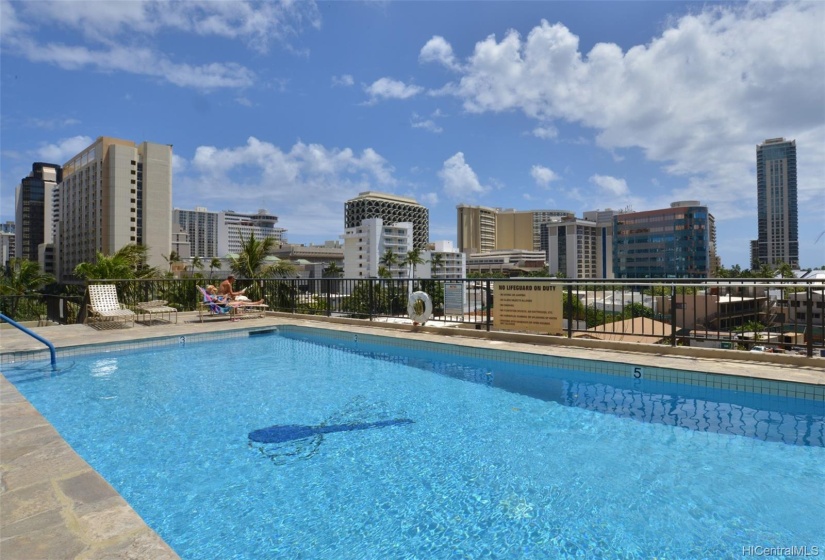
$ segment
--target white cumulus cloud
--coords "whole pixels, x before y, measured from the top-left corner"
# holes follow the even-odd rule
[[[133,34],[154,35],[164,30],[241,40],[254,50],[265,53],[273,41],[284,42],[297,35],[306,27],[319,28],[320,16],[315,2],[311,0],[295,2],[289,0],[260,2],[237,0],[229,2],[206,0],[189,0],[183,3],[164,0],[148,0],[124,2],[90,2],[86,0],[40,0],[35,3],[21,3],[16,16],[24,21],[35,21],[39,25],[52,25],[82,33],[86,39],[107,42],[116,41]]]
[[[436,62],[452,70],[459,70],[460,66],[453,52],[451,45],[441,36],[433,36],[422,48],[419,54],[419,60],[422,62]]]
[[[340,76],[332,76],[332,86],[350,87],[354,85],[354,79],[352,75],[344,74]]]
[[[230,61],[181,62],[154,45],[156,36],[165,31],[204,36],[217,36],[246,43],[248,47],[261,53],[267,52],[271,42],[278,41],[294,52],[288,41],[301,33],[305,27],[318,27],[320,22],[317,7],[313,1],[297,2],[286,1],[256,2],[241,1],[225,2],[202,0],[179,2],[152,0],[121,2],[96,2],[68,0],[46,0],[18,3],[2,0],[2,31],[0,41],[4,54],[22,57],[30,61],[55,65],[68,70],[90,69],[105,72],[117,71],[160,78],[178,86],[206,90],[218,88],[243,88],[254,84],[255,74],[243,65]],[[60,30],[61,42],[48,40],[50,30]]]
[[[419,115],[417,113],[413,113],[411,119],[411,124],[412,128],[417,128],[429,131],[438,134],[444,131],[433,119],[427,119],[423,118]]]
[[[610,176],[598,175],[594,175],[590,177],[590,182],[596,185],[603,191],[612,195],[619,196],[629,195],[630,191],[625,180]]]
[[[71,158],[88,147],[93,143],[93,139],[88,136],[75,136],[69,138],[61,139],[56,143],[44,145],[37,149],[36,154],[38,161],[58,164],[62,166],[65,163]]]
[[[548,187],[551,182],[559,179],[560,177],[553,171],[545,166],[537,165],[533,165],[530,172],[533,179],[535,180],[536,184],[542,187]]]
[[[443,183],[443,189],[448,198],[455,200],[460,200],[473,197],[487,192],[489,188],[482,185],[473,169],[466,163],[462,152],[458,152],[445,161],[438,175],[441,179]]]
[[[413,85],[407,85],[400,81],[385,77],[377,80],[364,89],[370,96],[373,101],[381,99],[406,99],[417,95],[423,91],[423,88]]]
[[[545,126],[539,126],[535,127],[532,131],[532,135],[538,138],[545,139],[550,139],[558,137],[558,131],[555,127],[551,125]]]
[[[397,184],[392,166],[371,147],[357,152],[350,148],[329,148],[319,144],[297,142],[287,152],[269,142],[251,136],[245,144],[233,147],[199,146],[189,163],[175,178],[175,195],[184,207],[207,206],[222,209],[253,206],[266,208],[278,216],[281,224],[293,234],[315,236],[322,232],[330,232],[331,240],[342,231],[343,208],[345,201],[366,190],[392,191]]]
[[[754,185],[755,145],[767,138],[782,136],[796,139],[801,151],[803,138],[809,154],[799,160],[800,201],[817,205],[825,214],[825,197],[821,197],[821,185],[825,183],[825,112],[821,109],[825,88],[825,43],[822,39],[825,2],[754,3],[708,6],[669,21],[661,34],[645,44],[624,49],[613,43],[598,43],[585,53],[580,47],[579,37],[562,24],[543,21],[524,36],[513,30],[499,39],[492,35],[477,42],[471,55],[459,65],[461,77],[437,90],[441,95],[456,95],[469,113],[518,111],[539,121],[533,133],[539,137],[551,137],[555,119],[575,123],[596,131],[596,142],[620,161],[619,149],[637,148],[650,160],[660,163],[666,173],[688,177],[688,192],[670,193],[670,199],[695,198],[710,205],[717,217],[734,217],[755,213]],[[430,40],[422,51],[427,60],[449,61],[453,51],[446,39]]]

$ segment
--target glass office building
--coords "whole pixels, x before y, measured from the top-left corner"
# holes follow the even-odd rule
[[[715,220],[706,207],[695,201],[673,202],[670,208],[640,212],[625,213],[614,216],[613,267],[615,278],[707,278],[713,276],[716,261],[715,250]]]
[[[38,248],[41,244],[53,242],[53,215],[52,208],[53,192],[56,186],[62,179],[62,170],[60,165],[38,162],[33,164],[31,173],[22,180],[16,191],[16,201],[15,216],[16,228],[15,253],[17,257],[38,262]]]

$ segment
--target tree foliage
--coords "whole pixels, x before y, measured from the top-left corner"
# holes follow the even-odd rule
[[[330,262],[323,270],[323,278],[340,278],[344,271],[338,264],[334,262]]]
[[[379,260],[379,264],[384,267],[384,271],[383,271],[386,276],[382,275],[381,267],[379,267],[379,277],[385,278],[391,278],[392,275],[391,272],[392,267],[398,265],[400,261],[398,257],[391,248],[387,248],[384,253]]]
[[[22,296],[36,292],[41,289],[47,284],[55,282],[54,276],[40,271],[39,263],[25,259],[19,258],[10,259],[9,267],[3,269],[0,278],[0,294],[5,295],[9,295]]]
[[[445,266],[444,257],[442,253],[436,253],[438,252],[432,254],[431,261],[432,272],[436,274]]]
[[[267,258],[276,244],[273,238],[256,239],[252,232],[248,239],[241,238],[241,252],[236,256],[230,257],[230,268],[235,275],[245,278],[286,278],[294,275],[296,271],[295,265],[287,260],[281,260],[271,263]]]
[[[158,268],[147,266],[148,247],[140,245],[130,244],[124,246],[113,255],[106,255],[100,252],[96,253],[96,260],[92,263],[79,263],[74,270],[74,275],[81,279],[89,280],[114,279],[158,278],[164,276]]]
[[[622,312],[622,319],[630,319],[639,317],[654,318],[654,313],[653,309],[642,304],[642,303],[637,302],[631,304],[625,305]]]
[[[52,275],[41,272],[38,262],[20,258],[10,259],[8,267],[2,268],[2,276],[0,276],[0,295],[9,296],[15,296],[8,299],[4,304],[3,313],[13,318],[24,320],[35,317],[40,314],[39,307],[43,305],[38,297],[36,302],[24,297],[38,292],[56,280]]]
[[[421,255],[421,251],[417,248],[408,251],[402,262],[404,266],[410,266],[410,277],[415,278],[417,266],[423,264],[427,262]]]
[[[377,315],[397,315],[406,312],[407,300],[408,295],[406,287],[406,281],[390,280],[379,281],[373,280],[369,281],[358,282],[350,294],[342,303],[342,311],[362,316]]]
[[[210,260],[209,267],[209,274],[210,280],[213,276],[214,270],[217,269],[219,270],[222,266],[222,261],[218,257],[214,257]]]

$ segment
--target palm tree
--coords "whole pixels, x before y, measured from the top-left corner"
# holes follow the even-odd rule
[[[55,281],[54,277],[50,274],[41,272],[38,262],[20,258],[15,258],[10,260],[8,267],[2,269],[0,276],[0,294],[10,296],[23,296],[30,294]],[[18,307],[19,297],[12,299],[9,311],[11,316],[15,316]]]
[[[445,266],[444,257],[442,253],[437,252],[432,254],[431,262],[432,269],[437,276],[438,271]]]
[[[204,264],[200,258],[200,257],[196,255],[192,259],[192,266],[193,270],[203,270],[204,266]]]
[[[113,255],[107,256],[100,252],[96,253],[95,263],[79,263],[74,270],[74,275],[81,279],[122,279],[145,278],[155,278],[163,276],[157,268],[147,266],[146,261],[149,247],[131,244],[124,246]]]
[[[296,270],[295,265],[287,260],[280,260],[270,264],[267,260],[270,251],[274,248],[275,242],[273,238],[256,239],[254,233],[250,233],[250,238],[241,240],[241,252],[236,256],[230,257],[230,268],[238,276],[247,278],[264,277],[287,277],[293,275]]]
[[[162,255],[164,259],[168,262],[169,266],[169,271],[171,274],[173,264],[181,262],[181,257],[177,251],[174,250],[170,252],[169,256]]]
[[[323,276],[325,277],[340,278],[343,272],[343,270],[338,264],[334,262],[330,262],[327,267],[324,268],[323,272]]]
[[[393,266],[396,266],[399,262],[398,258],[391,248],[387,248],[382,256],[379,261],[379,264],[384,266],[389,274],[390,278],[392,275],[391,270]]]
[[[782,262],[778,267],[777,271],[783,279],[786,278],[795,278],[792,267],[786,262]]]
[[[770,265],[766,263],[763,263],[758,271],[758,278],[775,278],[776,270]]]
[[[420,249],[415,248],[407,252],[406,256],[403,262],[405,266],[411,266],[411,278],[415,278],[416,266],[423,264],[427,261],[421,257]]]
[[[767,327],[760,322],[756,321],[749,321],[735,330],[744,334],[747,333],[753,333],[753,341],[760,341],[762,338],[761,332],[765,330]]]
[[[38,290],[45,285],[55,281],[54,277],[50,274],[40,272],[39,262],[19,258],[12,258],[7,269],[2,269],[2,274],[0,274],[0,294],[5,295],[14,295],[21,296]]]
[[[222,267],[222,263],[220,259],[217,257],[213,257],[210,262],[209,266],[210,272],[210,279],[212,278],[214,269],[219,269]]]

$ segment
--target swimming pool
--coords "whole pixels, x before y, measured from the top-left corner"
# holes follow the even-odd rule
[[[479,357],[421,353],[420,349],[389,347],[376,338],[331,339],[309,331],[283,329],[280,334],[70,358],[74,365],[54,377],[36,363],[3,366],[5,375],[183,558],[541,558],[569,556],[650,558],[741,557],[746,546],[822,546],[825,533],[825,453],[822,402],[543,367]]]

